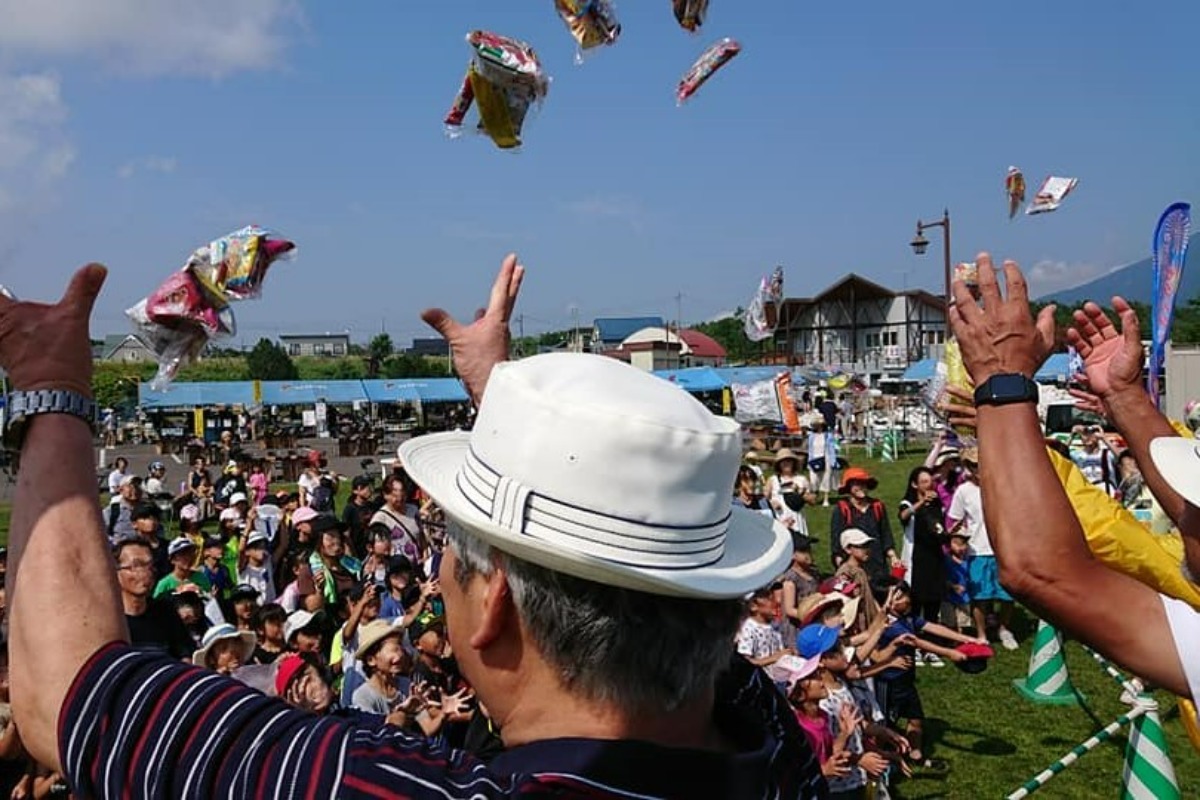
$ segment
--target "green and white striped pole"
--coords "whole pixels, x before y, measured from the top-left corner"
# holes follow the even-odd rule
[[[1158,713],[1158,705],[1151,695],[1143,693],[1137,698],[1135,709],[1144,709],[1144,713],[1135,720],[1127,744],[1121,796],[1122,800],[1178,800],[1181,796],[1173,767],[1170,761],[1165,736]]]
[[[1040,788],[1084,755],[1115,736],[1122,726],[1141,718],[1148,710],[1145,706],[1138,705],[1073,749],[1038,775],[1028,781],[1019,789],[1008,795],[1006,800],[1021,800]]]
[[[882,462],[894,462],[896,459],[896,439],[895,432],[890,429],[883,434],[881,456]]]
[[[1062,651],[1061,639],[1057,630],[1041,619],[1035,635],[1026,678],[1013,681],[1014,687],[1027,699],[1036,703],[1063,705],[1078,704],[1081,696],[1073,687]]]

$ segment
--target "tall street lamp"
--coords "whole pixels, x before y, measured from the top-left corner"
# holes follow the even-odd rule
[[[943,228],[944,264],[944,296],[948,305],[951,301],[951,276],[950,221],[948,210],[944,210],[943,216],[940,220],[928,223],[917,220],[916,234],[910,245],[917,256],[924,255],[930,243],[923,234],[926,229],[938,227]]]

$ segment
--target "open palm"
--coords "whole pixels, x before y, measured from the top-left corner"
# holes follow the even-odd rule
[[[1120,317],[1121,329],[1117,329],[1105,313],[1094,303],[1088,303],[1074,314],[1075,325],[1067,331],[1068,340],[1076,349],[1083,360],[1090,390],[1103,399],[1120,390],[1140,386],[1143,361],[1143,350],[1139,336],[1139,326],[1136,313],[1120,296],[1113,299],[1113,308]]]

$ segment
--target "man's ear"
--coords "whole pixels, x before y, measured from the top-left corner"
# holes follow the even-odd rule
[[[505,570],[496,564],[491,574],[485,577],[477,574],[474,579],[482,584],[472,594],[478,593],[473,601],[479,603],[478,616],[479,622],[468,641],[472,647],[478,650],[484,649],[496,641],[511,622],[515,609]]]

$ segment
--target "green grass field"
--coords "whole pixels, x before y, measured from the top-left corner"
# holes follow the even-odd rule
[[[1079,645],[1068,643],[1065,654],[1074,685],[1087,698],[1080,707],[1035,705],[1022,698],[1010,683],[1026,674],[1035,619],[1027,613],[1019,613],[1013,628],[1023,646],[1013,653],[997,647],[997,655],[983,674],[968,676],[949,665],[940,669],[920,667],[918,682],[926,715],[927,753],[947,761],[951,768],[945,776],[917,776],[893,786],[893,796],[904,800],[998,798],[1013,790],[1128,709],[1119,700],[1120,688]],[[1094,798],[1117,796],[1120,788],[1125,739],[1122,735],[1092,751],[1034,795],[1049,798]],[[1178,719],[1174,697],[1158,693],[1172,759],[1184,798],[1195,797],[1200,786],[1200,764]],[[851,462],[866,467],[881,481],[877,493],[893,515],[904,490],[909,470],[923,461],[923,454],[891,463],[865,462],[858,452],[850,455]],[[809,530],[821,539],[813,550],[823,571],[829,569],[829,508],[808,509]],[[894,516],[890,519],[895,533],[899,527]]]
[[[927,752],[949,763],[949,772],[939,776],[920,775],[893,785],[893,796],[905,800],[1002,798],[1125,711],[1117,686],[1079,646],[1068,642],[1065,652],[1075,687],[1086,697],[1082,705],[1069,707],[1032,705],[1012,688],[1011,681],[1024,677],[1029,659],[1029,642],[1037,620],[1020,612],[1013,626],[1022,648],[1012,653],[997,647],[997,655],[985,673],[968,677],[949,665],[941,669],[921,668],[918,681],[926,714]],[[1037,797],[1089,800],[1119,794],[1125,739],[1121,736],[1095,749],[1037,793]],[[1198,796],[1200,765],[1179,721],[1173,697],[1161,692],[1158,697],[1175,769],[1184,798]],[[892,463],[863,460],[856,451],[850,455],[854,464],[867,467],[881,481],[877,493],[893,515],[910,471],[922,458],[913,455]],[[820,539],[814,550],[819,567],[829,572],[829,509],[818,507],[808,511],[809,530]],[[0,504],[0,542],[7,543],[10,510],[7,504]],[[340,509],[347,500],[345,485],[337,500]]]

